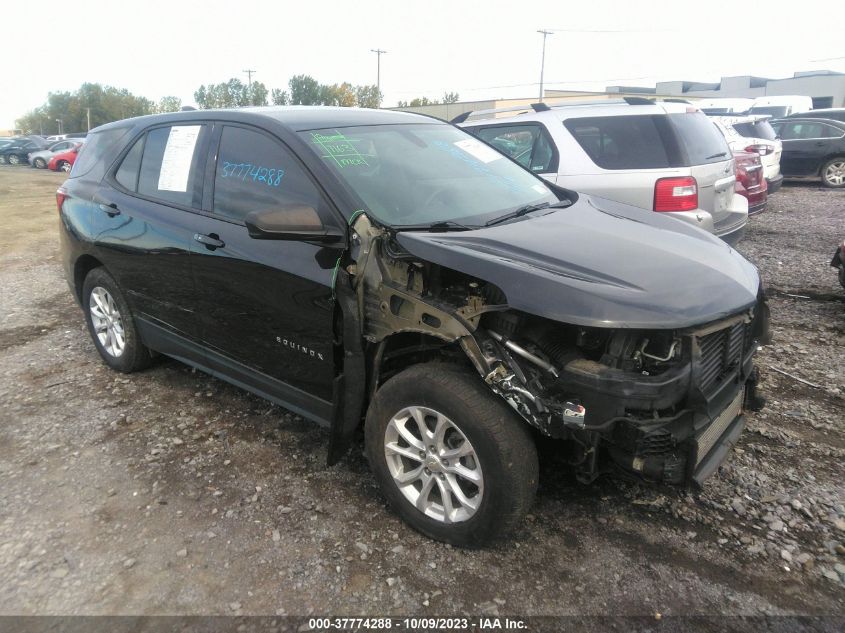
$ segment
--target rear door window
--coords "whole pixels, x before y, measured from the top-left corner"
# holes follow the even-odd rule
[[[137,192],[138,180],[139,173],[144,144],[145,136],[141,136],[133,145],[122,161],[120,166],[115,175],[117,182],[126,189],[133,192]]]
[[[845,132],[833,126],[823,123],[810,121],[788,122],[783,123],[781,130],[781,136],[783,140],[803,140],[841,137]]]
[[[724,137],[703,112],[695,112],[667,114],[680,139],[681,145],[687,156],[687,164],[691,166],[725,161],[731,159],[731,151]]]
[[[201,139],[205,126],[198,124],[161,127],[150,130],[146,135],[140,167],[137,190],[139,194],[158,200],[183,206],[191,206],[196,194],[201,197],[200,189],[202,180],[199,176],[201,172],[198,163],[203,153],[197,151],[201,144]]]
[[[564,121],[564,125],[595,164],[604,169],[610,170],[663,168],[672,166],[673,160],[653,115],[633,115],[627,116],[572,118]],[[714,132],[718,134],[714,126],[708,123]]]
[[[213,213],[237,221],[242,221],[247,214],[254,210],[275,209],[288,205],[306,205],[320,211],[323,204],[319,190],[290,151],[278,141],[260,132],[242,127],[225,126],[222,131],[214,180]]]
[[[557,162],[553,146],[544,127],[538,124],[524,124],[508,126],[494,126],[470,130],[477,136],[534,173],[549,173],[557,170]]]

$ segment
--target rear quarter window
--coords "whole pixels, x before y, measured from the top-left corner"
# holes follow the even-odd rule
[[[667,114],[679,138],[683,150],[687,157],[687,164],[691,166],[725,161],[731,159],[731,151],[723,135],[713,123],[702,112],[697,112]]]
[[[120,141],[128,134],[130,127],[121,127],[88,134],[87,140],[81,147],[68,178],[74,178],[83,176],[90,172],[97,163],[107,156],[113,157]]]
[[[653,115],[633,115],[626,116],[573,118],[565,120],[563,124],[595,164],[604,169],[612,170],[665,168],[671,166],[673,162],[669,149]],[[708,123],[717,134],[715,127]]]

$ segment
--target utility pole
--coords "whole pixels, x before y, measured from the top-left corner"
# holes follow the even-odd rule
[[[246,69],[242,71],[248,75],[248,85],[251,89],[251,80],[252,74],[256,73],[257,71],[250,69]]]
[[[58,135],[62,135],[63,133],[63,120],[59,118],[55,119],[55,120],[58,124]]]
[[[90,107],[88,107],[86,108],[87,118],[87,130],[90,131],[91,124],[90,121]]]
[[[548,35],[553,35],[552,31],[543,30],[539,30],[536,32],[543,34],[542,60],[541,61],[540,85],[539,94],[539,101],[542,102],[544,97],[543,84],[545,53],[546,39]]]
[[[377,88],[378,96],[381,97],[380,86],[380,56],[388,51],[376,48],[378,49],[371,49],[371,52],[377,53]]]

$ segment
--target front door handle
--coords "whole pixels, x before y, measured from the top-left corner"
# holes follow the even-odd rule
[[[194,240],[205,245],[210,250],[214,250],[217,248],[221,248],[225,246],[225,242],[219,239],[218,235],[213,233],[208,235],[196,233],[198,234],[194,234]]]

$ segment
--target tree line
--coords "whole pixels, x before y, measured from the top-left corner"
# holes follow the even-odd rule
[[[50,92],[46,102],[23,115],[15,122],[24,134],[53,134],[85,131],[92,128],[117,120],[150,114],[180,111],[182,105],[181,98],[166,95],[157,102],[131,93],[127,90],[97,83],[84,83],[77,91]],[[194,92],[194,98],[199,109],[273,105],[327,105],[331,106],[377,108],[381,105],[382,95],[376,85],[353,85],[349,83],[322,84],[310,76],[300,74],[290,78],[287,89],[268,88],[261,82],[255,81],[246,84],[239,79],[233,78],[221,83],[202,85]],[[458,102],[458,93],[445,93],[442,100],[430,100],[424,97],[398,103],[399,108]]]

